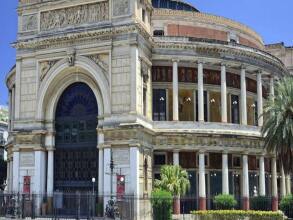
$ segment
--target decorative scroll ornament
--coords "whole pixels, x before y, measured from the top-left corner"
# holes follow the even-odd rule
[[[59,60],[54,60],[50,61],[45,61],[40,63],[40,81],[42,81],[49,71],[58,61]]]
[[[95,3],[76,6],[60,9],[53,10],[44,12],[41,13],[41,30],[43,31],[55,29],[68,27],[69,26],[82,24],[89,23],[93,23],[105,21],[109,20],[109,4],[107,0],[103,2],[99,2]]]
[[[100,54],[93,54],[95,55],[91,55],[87,56],[88,58],[92,60],[98,65],[106,72],[108,72],[109,68],[109,66],[107,62],[106,63],[107,56]]]

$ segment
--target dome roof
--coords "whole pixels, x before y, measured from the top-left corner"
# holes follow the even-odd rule
[[[195,8],[195,7],[188,3],[183,1],[184,0],[152,0],[152,4],[154,8],[160,8],[176,10],[190,11],[199,12],[199,10]]]

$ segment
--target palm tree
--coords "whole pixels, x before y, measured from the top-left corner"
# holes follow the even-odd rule
[[[283,166],[285,174],[293,173],[293,77],[289,76],[285,77],[276,84],[275,91],[275,95],[270,97],[265,106],[264,111],[264,124],[262,129],[262,133],[264,137],[264,145],[266,149],[270,152],[275,152],[278,159]]]
[[[179,166],[177,165],[174,166],[170,165],[163,165],[161,169],[161,175],[160,173],[161,179],[159,180],[155,180],[155,187],[171,192],[174,197],[174,199],[173,210],[174,214],[180,214],[180,196],[186,194],[190,187],[190,181],[189,183],[188,173]]]

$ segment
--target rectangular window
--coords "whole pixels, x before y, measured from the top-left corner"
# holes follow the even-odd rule
[[[194,121],[194,94],[193,90],[181,90],[180,88],[179,93],[179,120],[182,121]]]
[[[142,9],[142,21],[145,22],[146,13],[145,9]]]
[[[143,88],[143,115],[146,116],[147,114],[147,89],[145,88]]]
[[[153,35],[156,36],[164,36],[164,30],[154,30]]]
[[[237,95],[231,95],[231,122],[235,124],[239,124],[240,123],[239,114],[239,96]]]
[[[239,156],[233,156],[232,163],[233,168],[240,168],[241,166],[241,157]]]
[[[166,155],[164,154],[154,154],[154,165],[165,165],[166,163]]]
[[[258,107],[257,101],[255,101],[254,104],[254,125],[257,126],[258,126],[258,109],[257,111]]]
[[[219,92],[209,92],[209,121],[212,122],[221,122],[221,93]]]
[[[207,122],[208,120],[208,95],[207,91],[204,91],[204,121]],[[198,121],[198,91],[196,91],[196,121]]]
[[[153,121],[166,121],[166,90],[164,89],[154,89],[153,92]]]

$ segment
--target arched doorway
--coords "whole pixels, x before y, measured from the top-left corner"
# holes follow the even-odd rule
[[[93,177],[98,181],[98,160],[97,137],[97,133],[96,129],[97,125],[98,107],[96,98],[90,87],[84,83],[74,83],[65,89],[58,102],[55,114],[55,128],[56,132],[55,139],[55,147],[56,149],[54,159],[54,191],[72,192],[81,191],[91,191],[93,186],[92,179]],[[95,187],[97,190],[97,181],[95,183]]]

